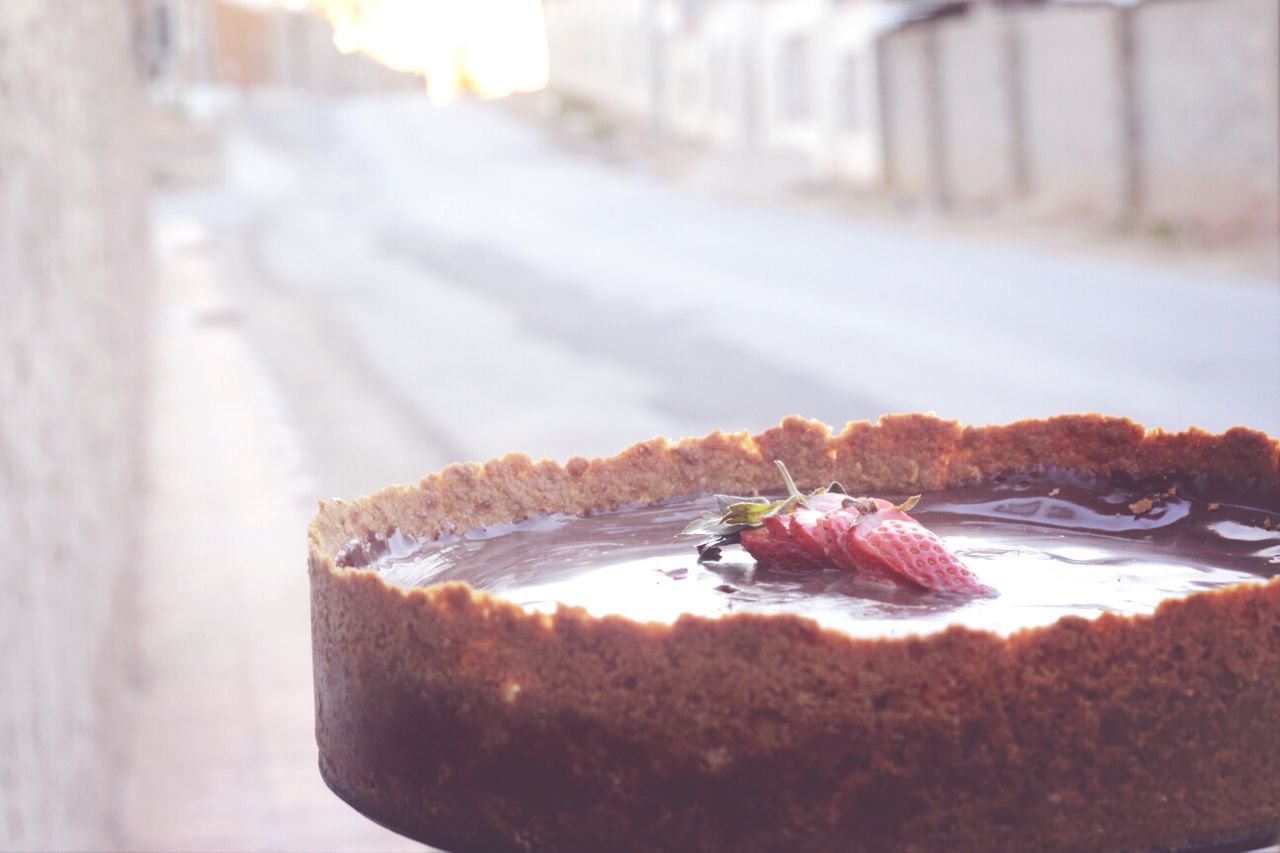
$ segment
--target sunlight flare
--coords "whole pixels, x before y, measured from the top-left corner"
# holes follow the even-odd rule
[[[393,69],[423,75],[431,100],[443,103],[456,99],[464,90],[486,99],[544,88],[548,77],[548,52],[544,17],[540,0],[311,0],[311,5],[322,13],[333,27],[335,46],[344,53],[362,52]]]

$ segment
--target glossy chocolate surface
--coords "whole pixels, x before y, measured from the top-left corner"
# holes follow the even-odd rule
[[[553,612],[559,604],[583,607],[595,615],[617,614],[641,621],[671,622],[686,613],[712,617],[741,612],[794,613],[855,636],[886,637],[925,633],[955,624],[1004,633],[1054,622],[1063,615],[1090,617],[1109,611],[1126,614],[1151,613],[1161,601],[1216,587],[1262,581],[1280,574],[1280,495],[1242,485],[1171,476],[1134,481],[1122,475],[1099,480],[1055,471],[1005,476],[925,494],[912,515],[936,533],[999,597],[991,599],[964,599],[865,582],[841,570],[785,572],[760,570],[740,547],[726,547],[719,562],[698,563],[694,538],[678,536],[685,524],[715,504],[709,495],[691,496],[579,518],[544,516],[431,540],[417,540],[394,531],[349,546],[339,558],[340,565],[376,569],[387,581],[409,587],[460,580],[535,611]],[[905,495],[875,495],[897,501]]]

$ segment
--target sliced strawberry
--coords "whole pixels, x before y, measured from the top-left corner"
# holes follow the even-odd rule
[[[842,538],[855,526],[857,515],[836,510],[825,513],[818,519],[816,526],[816,536],[823,549],[828,561],[838,567],[853,571],[858,569],[850,554],[840,543]]]
[[[855,567],[860,578],[868,581],[897,586],[901,586],[906,579],[877,554],[861,546],[859,531],[875,525],[876,519],[872,516],[860,519],[859,523],[852,525],[839,538],[839,547],[846,560]]]
[[[818,537],[817,525],[826,513],[802,507],[798,509],[789,517],[791,534],[794,541],[804,547],[815,559],[826,560],[826,552]]]
[[[759,567],[774,570],[807,570],[824,568],[825,563],[814,556],[802,545],[787,537],[774,535],[766,528],[761,527],[742,531],[740,541],[742,546],[755,560]]]
[[[790,527],[790,515],[774,515],[776,516],[767,517],[762,520],[763,527],[773,536],[783,540],[789,540],[793,537]]]
[[[813,526],[822,514],[801,508],[793,513],[765,518],[762,522],[763,527],[773,539],[803,548],[815,561],[826,562],[826,556],[821,546],[813,535]],[[801,513],[805,513],[802,519]]]
[[[686,527],[684,533],[712,536],[699,547],[700,559],[718,559],[719,546],[739,542],[760,566],[775,570],[820,569],[833,566],[857,573],[860,578],[876,582],[917,587],[932,591],[985,596],[996,593],[980,583],[969,569],[945,547],[940,539],[906,513],[917,504],[918,495],[898,505],[882,499],[849,496],[838,483],[805,495],[800,492],[780,460],[777,464],[789,492],[786,499],[716,497],[720,512],[706,514]]]
[[[854,547],[868,557],[878,559],[890,571],[927,590],[974,596],[990,596],[994,591],[980,583],[972,572],[946,548],[939,537],[909,517],[905,519],[889,518],[859,526],[854,533]]]

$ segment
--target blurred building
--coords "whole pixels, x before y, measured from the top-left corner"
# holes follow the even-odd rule
[[[189,102],[193,95],[218,98],[253,89],[283,88],[322,94],[342,94],[383,89],[421,86],[420,79],[391,70],[366,56],[340,53],[334,47],[333,30],[323,19],[305,9],[279,4],[239,2],[235,0],[141,0],[144,9],[143,48],[152,97],[162,102]]]
[[[131,666],[142,495],[149,299],[143,101],[135,47],[142,20],[130,0],[4,0],[0,5],[0,425],[0,539],[7,549],[0,579],[0,850],[96,850],[112,846],[130,691],[136,672]]]
[[[145,497],[144,464],[148,436],[151,299],[148,228],[148,88],[154,99],[179,103],[195,90],[287,85],[325,92],[421,83],[360,58],[338,55],[327,23],[309,16],[212,0],[3,0],[0,4],[0,410],[0,536],[9,554],[0,571],[0,850],[108,850],[118,845],[123,772],[139,674],[136,650]]]
[[[1207,235],[1274,234],[1280,227],[1280,4],[1272,0],[1144,0],[1134,3],[859,0],[546,0],[552,87],[645,122],[655,130],[728,148],[754,148],[802,157],[811,176],[956,208],[1011,208],[1039,215],[1084,215],[1106,220],[1189,227]]]
[[[655,129],[726,146],[756,147],[802,154],[810,163],[814,175],[838,178],[860,186],[879,186],[884,176],[879,85],[878,49],[881,37],[901,23],[943,13],[957,5],[949,0],[628,0],[546,0],[553,88],[573,92],[646,121]]]

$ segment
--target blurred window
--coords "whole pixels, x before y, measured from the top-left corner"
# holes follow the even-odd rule
[[[860,88],[862,71],[860,57],[847,53],[840,62],[838,86],[837,90],[839,99],[838,112],[840,125],[843,130],[851,132],[861,131],[863,124],[863,107]]]
[[[784,43],[781,58],[781,79],[782,111],[784,118],[790,121],[800,121],[808,118],[812,112],[811,93],[812,85],[810,71],[810,39],[806,36],[797,34],[788,37]]]
[[[149,79],[153,81],[158,80],[164,76],[168,69],[173,57],[172,11],[167,5],[159,4],[154,7],[149,22],[142,17],[135,18],[135,46],[136,54]]]

